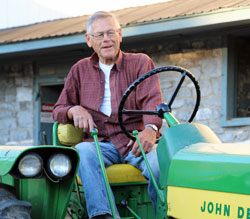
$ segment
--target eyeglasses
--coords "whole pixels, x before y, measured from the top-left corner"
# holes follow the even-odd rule
[[[101,40],[103,39],[105,34],[110,38],[112,39],[116,37],[115,36],[116,32],[118,32],[118,30],[109,30],[105,32],[99,32],[95,34],[89,34],[89,35],[97,40]]]

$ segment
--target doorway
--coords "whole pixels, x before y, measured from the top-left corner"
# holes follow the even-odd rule
[[[40,129],[38,135],[38,145],[43,145],[45,144],[52,145],[52,129],[54,121],[52,116],[53,108],[54,105],[58,99],[61,92],[64,86],[63,84],[55,85],[48,85],[40,86]]]

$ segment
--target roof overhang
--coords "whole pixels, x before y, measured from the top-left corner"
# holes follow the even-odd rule
[[[171,36],[178,34],[192,34],[201,32],[206,31],[218,30],[220,28],[230,27],[234,27],[240,25],[250,24],[250,7],[239,7],[241,8],[220,9],[215,11],[191,15],[182,16],[164,19],[148,22],[133,24],[123,27],[123,39],[130,38],[136,38],[140,39],[141,37],[150,39],[151,36],[155,35],[162,36],[166,37]],[[77,46],[86,43],[86,41],[83,33],[79,34],[75,34],[66,36],[62,36],[44,39],[40,39],[13,43],[0,45],[0,56],[7,55],[12,55],[20,53],[28,53],[32,51],[51,49],[55,48]]]

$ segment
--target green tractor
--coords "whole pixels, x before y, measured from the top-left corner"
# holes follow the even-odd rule
[[[222,144],[218,138],[206,125],[191,123],[198,110],[200,101],[200,89],[197,81],[190,71],[178,67],[170,66],[152,70],[141,77],[131,84],[122,97],[118,112],[118,119],[122,130],[130,139],[137,140],[152,178],[158,195],[156,217],[147,190],[148,181],[144,178],[139,170],[127,164],[113,165],[105,169],[98,142],[98,131],[94,129],[91,133],[94,139],[112,212],[114,218],[118,218],[114,209],[109,183],[115,196],[115,202],[121,218],[164,219],[176,218],[191,219],[209,218],[214,219],[219,218],[250,219],[250,144]],[[83,133],[70,124],[64,125],[56,122],[53,127],[53,145],[37,146],[0,146],[0,219],[13,218],[24,219],[29,218],[40,219],[88,218],[85,206],[84,192],[77,174],[79,159],[77,151],[72,146],[81,141]],[[130,93],[144,80],[155,74],[169,71],[174,71],[181,74],[181,78],[167,104],[163,103],[159,105],[155,111],[145,111],[124,109],[124,105]],[[162,134],[157,147],[157,152],[160,169],[160,179],[158,184],[154,179],[142,148],[137,136],[137,131],[129,133],[123,123],[123,114],[146,114],[157,115],[166,121],[169,127]],[[181,124],[171,113],[171,107],[186,76],[190,78],[194,85],[196,92],[195,106],[190,118],[187,123]]]

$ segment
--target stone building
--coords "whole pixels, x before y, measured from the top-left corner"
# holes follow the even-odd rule
[[[194,121],[208,125],[218,136],[224,142],[233,142],[246,141],[250,139],[250,60],[249,56],[250,46],[250,1],[218,1],[206,0],[202,2],[195,0],[184,1],[174,0],[169,2],[125,9],[114,12],[122,24],[123,36],[122,50],[130,52],[145,52],[154,60],[156,67],[175,65],[188,69],[195,75],[199,82],[201,91],[201,104]],[[92,51],[87,47],[84,35],[86,28],[85,24],[87,16],[57,20],[10,29],[0,30],[0,144],[19,145],[43,144],[43,131],[46,131],[49,143],[51,143],[51,129],[53,122],[51,118],[51,110],[61,91],[68,72],[73,63],[82,58],[90,55]],[[187,121],[193,109],[196,96],[194,88],[190,80],[186,79],[173,105],[173,114],[182,121]],[[165,72],[160,74],[163,98],[166,103],[180,75],[171,72]]]

